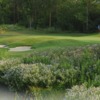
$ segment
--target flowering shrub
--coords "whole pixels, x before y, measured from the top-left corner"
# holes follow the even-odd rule
[[[100,81],[98,79],[98,83],[97,81],[93,81],[97,79],[97,75],[98,77],[100,74],[99,75],[100,69],[100,45],[91,45],[93,46],[80,47],[72,49],[74,48],[65,49],[67,48],[60,49],[60,47],[58,50],[58,48],[54,50],[49,50],[41,52],[36,52],[32,54],[27,57],[23,58],[23,62],[25,63],[29,63],[27,61],[29,59],[31,59],[30,63],[33,64],[31,63],[36,63],[49,64],[54,66],[56,71],[60,72],[61,77],[64,74],[63,71],[68,71],[64,73],[66,73],[72,69],[74,69],[70,72],[74,73],[75,70],[78,73],[76,74],[75,75],[75,79],[70,78],[67,76],[69,78],[70,82],[70,84],[66,86],[70,87],[68,86],[72,85],[71,86],[75,84],[81,84],[85,82],[87,82],[87,86],[94,85],[96,86],[99,85]],[[66,83],[65,80],[68,80],[64,78],[64,83],[61,84],[65,84]],[[56,76],[58,74],[57,72]],[[26,58],[27,60],[25,60]]]
[[[84,85],[80,86],[75,86],[71,88],[73,89],[67,90],[66,96],[65,94],[65,99],[63,100],[100,100],[100,87],[95,88],[97,87],[91,87],[87,89]]]
[[[15,89],[14,88],[18,90],[31,86],[40,87],[44,87],[44,88],[58,85],[59,86],[63,86],[63,85],[71,83],[71,81],[74,77],[75,79],[76,71],[73,69],[63,71],[65,70],[56,69],[54,66],[50,65],[38,64],[28,64],[30,65],[26,64],[28,65],[24,64],[20,64],[20,65],[11,68],[6,71],[4,76],[2,77],[6,80],[6,84],[10,86],[10,88],[11,88]]]
[[[14,66],[18,65],[21,61],[17,59],[11,59],[7,60],[1,60],[0,63],[0,82],[3,82],[5,80],[1,77],[4,76],[7,70]]]
[[[45,88],[47,87],[66,88],[70,88],[75,85],[79,85],[85,83],[86,83],[86,86],[89,87],[92,85],[96,86],[100,86],[100,45],[94,45],[92,46],[82,47],[71,49],[73,48],[65,49],[67,48],[61,49],[49,50],[41,52],[35,52],[27,57],[22,58],[24,59],[19,60],[13,59],[15,60],[0,61],[0,81],[8,85],[12,88],[19,90],[32,86],[37,87],[41,87]]]

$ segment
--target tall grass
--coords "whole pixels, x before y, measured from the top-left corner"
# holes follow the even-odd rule
[[[61,91],[63,90],[59,91],[60,90],[45,89],[34,88],[32,89],[32,93],[30,94],[27,93],[23,95],[21,95],[17,93],[16,94],[15,96],[16,100],[18,100],[22,98],[22,96],[24,100],[100,100],[100,87],[92,87],[88,88],[83,84],[84,85],[77,86],[77,85],[72,87],[71,89],[66,89],[66,91]]]

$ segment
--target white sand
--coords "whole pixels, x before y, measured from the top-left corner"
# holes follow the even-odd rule
[[[0,48],[6,48],[6,45],[0,45]]]
[[[23,51],[27,51],[31,50],[31,46],[19,46],[21,47],[10,48],[9,51],[18,52]]]

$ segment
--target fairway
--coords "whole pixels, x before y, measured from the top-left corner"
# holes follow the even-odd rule
[[[94,44],[99,44],[100,42],[100,34],[98,33],[92,34],[74,33],[62,32],[62,33],[60,32],[56,33],[58,32],[53,33],[44,31],[41,31],[37,30],[39,31],[34,30],[24,29],[25,30],[11,31],[5,31],[4,33],[0,34],[0,45],[5,45],[9,48],[0,48],[0,58],[18,57],[21,57],[25,55],[38,50],[41,51],[39,50],[51,49],[60,48],[73,47],[89,45]],[[8,50],[11,48],[17,47],[19,46],[30,46],[31,48],[31,50],[30,51],[18,52],[12,52]]]
[[[28,30],[24,31],[26,30],[22,31],[8,31],[2,34],[0,34],[0,44],[4,44],[10,47],[23,46],[31,46],[36,45],[40,45],[38,46],[41,47],[44,43],[46,47],[48,45],[52,46],[56,44],[58,45],[56,46],[66,46],[70,45],[70,46],[75,44],[76,46],[76,44],[79,45],[93,43],[99,43],[100,41],[100,36],[99,32],[98,34],[91,34],[89,35],[81,33],[82,34],[78,33],[70,33],[64,32],[66,33],[62,32],[64,33],[53,33],[40,31]],[[41,45],[38,44],[43,44]]]

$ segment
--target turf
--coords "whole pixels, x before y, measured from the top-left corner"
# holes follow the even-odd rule
[[[0,49],[0,57],[15,57],[15,56],[17,57],[22,56],[29,53],[34,51],[37,50],[49,49],[49,48],[70,47],[81,46],[95,44],[100,43],[100,34],[98,33],[90,34],[76,33],[60,32],[50,32],[38,30],[34,30],[24,29],[25,30],[20,30],[6,31],[0,34],[0,44],[4,44],[10,47],[23,46],[32,46],[32,48],[33,50],[26,52],[19,52],[21,53],[16,52],[12,54],[12,52],[10,52],[6,49]]]

